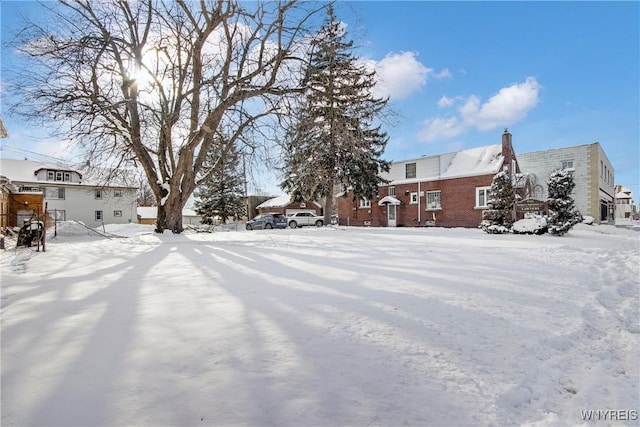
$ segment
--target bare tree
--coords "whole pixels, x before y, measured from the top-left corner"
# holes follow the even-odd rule
[[[295,85],[300,79],[291,76],[299,73],[301,54],[312,19],[323,5],[293,1],[269,2],[211,1],[116,1],[61,0],[59,7],[49,7],[56,25],[51,30],[31,23],[21,34],[20,51],[33,60],[32,73],[19,83],[23,101],[17,107],[18,111],[32,118],[46,118],[62,124],[66,135],[80,144],[95,165],[110,165],[111,169],[124,168],[133,164],[143,168],[158,205],[157,233],[168,229],[178,233],[183,230],[181,211],[200,180],[206,178],[205,159],[220,129],[232,129],[229,144],[239,144],[247,132],[263,132],[261,120],[273,113],[282,112],[282,98],[300,90]]]

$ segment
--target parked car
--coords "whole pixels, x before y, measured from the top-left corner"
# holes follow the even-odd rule
[[[246,223],[246,229],[249,230],[263,229],[282,228],[287,228],[287,219],[284,215],[276,213],[266,213],[264,214],[260,214],[255,217],[251,220]]]
[[[324,217],[322,217],[310,212],[295,212],[297,213],[292,213],[287,216],[287,220],[289,228],[295,228],[305,226],[315,226],[319,227],[323,226],[324,221]]]

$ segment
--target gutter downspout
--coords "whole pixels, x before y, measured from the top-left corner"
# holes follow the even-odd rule
[[[418,198],[418,225],[420,224],[421,220],[421,207],[420,209],[421,204],[420,202],[421,198],[420,185],[420,181],[418,181]]]

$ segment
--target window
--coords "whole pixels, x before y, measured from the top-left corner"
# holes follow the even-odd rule
[[[122,190],[118,189],[115,189],[114,192],[114,197],[122,197]]]
[[[55,180],[58,181],[62,181],[63,179],[63,173],[58,171],[55,174]]]
[[[488,207],[488,202],[490,195],[490,187],[479,187],[477,188],[476,189],[476,207],[479,208],[484,208]]]
[[[95,199],[102,199],[102,190],[100,189],[96,189],[95,192]]]
[[[573,164],[573,160],[566,160],[561,162],[561,169],[565,170],[568,169],[573,169],[574,165]]]
[[[115,217],[122,217],[122,211],[120,210],[114,210],[113,215]]]
[[[54,209],[53,211],[49,211],[50,214],[52,214],[54,220],[57,221],[65,221],[66,219],[66,211],[64,210],[60,210]]]
[[[391,185],[388,190],[389,194],[387,195],[394,197],[395,197],[395,187],[391,187]]]
[[[360,199],[360,203],[359,207],[362,208],[370,208],[371,206],[371,201],[367,199]]]
[[[61,187],[45,187],[44,197],[51,200],[56,199],[64,199],[65,197],[65,188]]]
[[[407,163],[405,166],[406,179],[415,178],[416,178],[416,163]]]
[[[416,192],[411,192],[410,195],[410,204],[417,204],[418,202],[418,193]]]
[[[426,195],[427,199],[427,203],[426,208],[427,210],[432,209],[441,209],[441,191],[427,191]]]
[[[47,171],[47,180],[53,181],[54,179],[55,181],[55,175],[54,171]]]
[[[101,221],[103,218],[103,211],[99,210],[95,211],[95,220],[97,221]]]
[[[71,180],[71,174],[68,172],[64,172],[64,181],[66,182],[70,182]]]

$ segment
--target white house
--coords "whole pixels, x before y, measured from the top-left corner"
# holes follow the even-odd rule
[[[633,197],[632,190],[621,185],[616,185],[615,192],[616,192],[615,196],[616,200],[615,217],[616,224],[630,224],[637,212],[637,207],[634,202]]]
[[[41,197],[51,218],[58,220],[74,220],[82,222],[89,227],[97,227],[103,224],[133,223],[137,221],[136,211],[137,203],[137,187],[113,184],[103,185],[94,180],[85,179],[79,169],[63,164],[38,162],[26,160],[5,159],[0,160],[0,176],[12,183],[17,190],[15,195],[30,194]],[[21,219],[30,217],[35,210],[26,204],[22,206],[16,206],[11,214],[16,216],[17,224],[21,224]],[[45,210],[43,205],[40,210]]]

